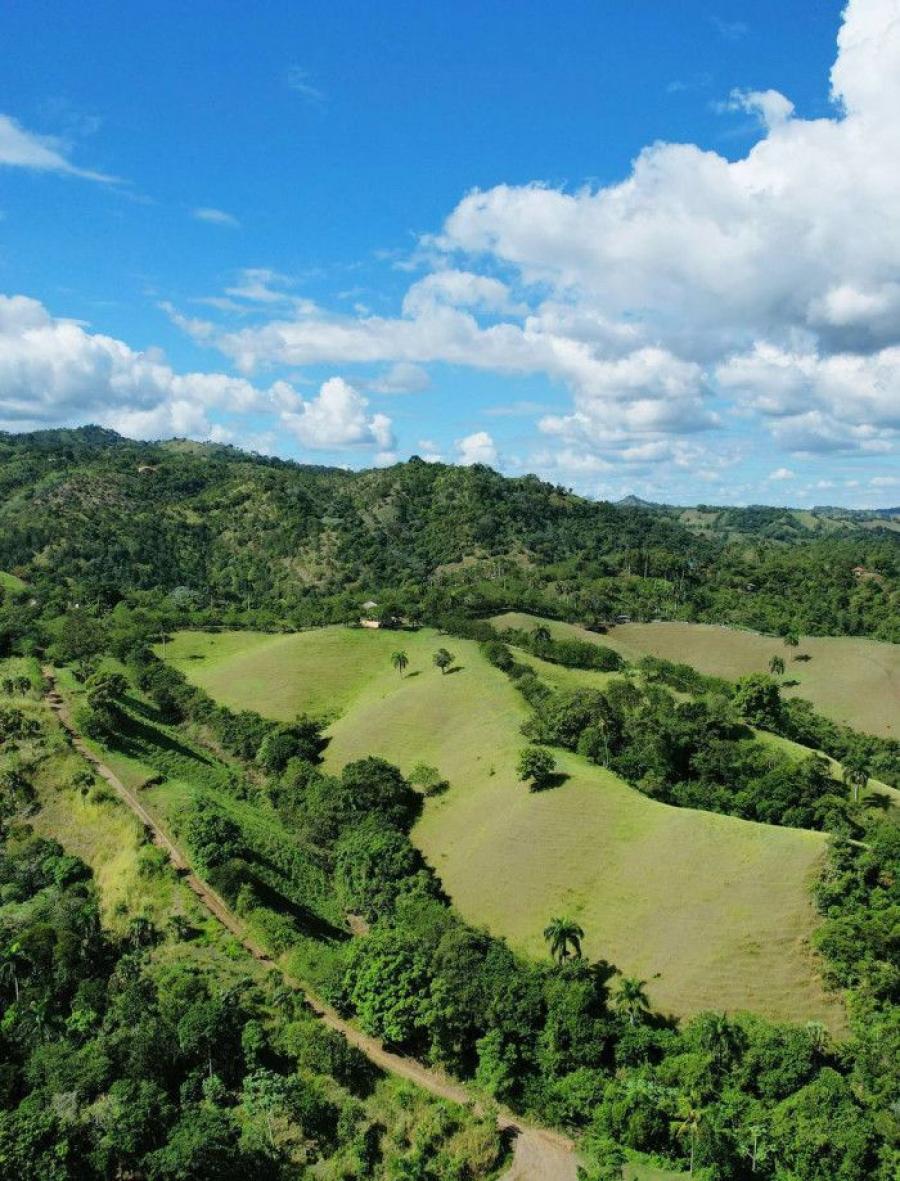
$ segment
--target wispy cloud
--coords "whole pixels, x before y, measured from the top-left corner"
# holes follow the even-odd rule
[[[746,36],[749,31],[749,25],[741,20],[731,21],[724,20],[716,15],[710,17],[711,22],[723,39],[732,42],[737,42]]]
[[[199,207],[192,210],[192,215],[195,219],[212,224],[233,228],[239,228],[241,223],[235,216],[225,211],[212,207]]]
[[[319,104],[325,101],[325,93],[311,81],[309,72],[300,66],[294,65],[289,68],[286,77],[286,81],[289,88],[310,101]]]
[[[35,171],[53,172],[103,183],[121,183],[120,178],[97,171],[76,166],[66,156],[67,147],[60,139],[29,132],[10,116],[0,113],[0,166],[17,167]]]

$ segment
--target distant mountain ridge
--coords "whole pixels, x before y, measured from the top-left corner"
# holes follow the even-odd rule
[[[483,465],[456,466],[414,459],[388,467],[354,471],[245,453],[231,446],[188,441],[136,442],[97,427],[0,435],[0,570],[27,584],[38,605],[84,603],[113,606],[124,597],[187,592],[216,618],[257,609],[259,625],[358,619],[361,602],[389,598],[433,618],[452,610],[472,615],[517,607],[598,624],[625,614],[634,619],[681,618],[738,624],[764,631],[791,630],[900,639],[900,524],[879,517],[825,516],[795,509],[657,506],[633,497],[619,504],[587,499],[532,475],[508,478]],[[863,580],[853,573],[859,567],[880,577]]]

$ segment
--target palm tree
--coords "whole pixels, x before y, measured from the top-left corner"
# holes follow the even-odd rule
[[[854,803],[859,801],[860,791],[867,786],[869,778],[868,766],[865,758],[860,752],[852,752],[844,762],[842,772],[842,781],[852,789]]]
[[[680,1097],[674,1123],[675,1136],[680,1139],[689,1138],[690,1146],[690,1157],[689,1176],[693,1176],[696,1139],[704,1121],[705,1114],[696,1095]]]
[[[447,649],[442,647],[435,652],[433,658],[433,662],[441,671],[442,675],[446,672],[447,668],[451,666],[454,660],[454,656]]]
[[[634,977],[622,977],[614,1002],[616,1009],[626,1017],[630,1025],[634,1026],[643,1015],[650,1010],[650,1003],[646,991],[646,981],[641,980]]]
[[[399,650],[392,653],[391,658],[391,664],[399,671],[401,678],[404,674],[404,671],[408,665],[409,661],[406,651]]]
[[[774,654],[769,663],[769,671],[774,676],[782,676],[785,671],[785,663],[782,657]]]
[[[783,638],[784,646],[795,648],[799,646],[799,638],[794,632],[787,632]]]
[[[15,999],[18,1003],[20,991],[19,986],[18,966],[21,959],[21,944],[17,941],[12,941],[0,955],[0,978],[7,980],[13,985]]]
[[[740,1027],[728,1019],[726,1013],[707,1013],[698,1018],[700,1045],[710,1056],[713,1067],[718,1071],[724,1071],[741,1053],[744,1043],[744,1038]]]
[[[541,647],[550,643],[552,638],[549,628],[545,625],[539,624],[532,629],[531,636],[534,647]]]
[[[554,917],[544,930],[543,935],[549,946],[551,956],[560,964],[571,956],[580,959],[582,955],[581,941],[584,937],[584,931],[578,923],[571,919],[564,917]]]
[[[827,1052],[829,1047],[829,1036],[826,1028],[820,1021],[808,1021],[805,1025],[805,1029],[814,1055],[819,1059],[823,1058]]]

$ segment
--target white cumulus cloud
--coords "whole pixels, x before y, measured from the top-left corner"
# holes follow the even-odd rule
[[[220,439],[236,437],[230,428],[209,418],[215,410],[242,421],[262,417],[277,423],[282,436],[286,430],[308,449],[371,447],[387,453],[393,448],[391,420],[381,413],[368,414],[366,399],[339,377],[324,382],[317,396],[304,400],[289,383],[282,381],[262,390],[244,378],[213,372],[176,373],[156,351],[136,351],[120,340],[91,331],[75,321],[53,317],[38,301],[22,296],[0,296],[0,429],[22,430],[95,421],[138,439],[177,436]]]
[[[498,451],[490,434],[484,431],[480,431],[471,434],[457,441],[458,462],[463,465],[484,464],[495,467],[499,461]]]
[[[773,89],[733,90],[725,106],[758,115],[760,139],[736,161],[694,144],[655,143],[638,154],[628,175],[617,183],[571,191],[536,183],[471,191],[451,211],[439,233],[425,239],[419,261],[430,260],[431,270],[408,288],[398,315],[333,315],[312,307],[215,335],[214,344],[246,374],[267,365],[363,364],[422,367],[437,361],[511,376],[541,374],[570,390],[571,408],[542,418],[539,429],[596,455],[702,431],[717,432],[741,415],[757,421],[786,449],[885,449],[896,445],[896,351],[900,343],[900,0],[849,0],[830,77],[834,111],[828,118],[802,119],[789,98]],[[284,295],[270,283],[249,281],[231,293],[273,303]],[[384,376],[367,387],[387,391],[392,379]]]
[[[393,450],[393,438],[390,419],[380,412],[369,416],[367,399],[340,377],[333,377],[323,383],[317,395],[307,401],[296,395],[296,405],[282,412],[282,422],[304,446],[316,449],[337,449],[359,446],[377,446],[383,453]]]

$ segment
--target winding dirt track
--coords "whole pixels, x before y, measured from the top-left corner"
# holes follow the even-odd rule
[[[266,951],[249,934],[245,926],[222,898],[195,873],[186,857],[133,791],[127,788],[118,776],[90,750],[75,727],[69,709],[56,687],[54,669],[45,665],[43,672],[48,686],[47,700],[75,749],[113,789],[138,818],[154,843],[166,852],[175,870],[204,906],[244,947],[258,961],[278,968]],[[340,1034],[382,1070],[412,1082],[437,1097],[464,1105],[471,1105],[474,1099],[463,1085],[411,1058],[390,1052],[378,1040],[363,1033],[317,997],[300,981],[282,973],[285,983],[303,993],[308,1006],[327,1026]],[[526,1124],[508,1112],[500,1112],[497,1126],[513,1138],[513,1160],[501,1181],[577,1181],[577,1165],[573,1142],[560,1133]]]

